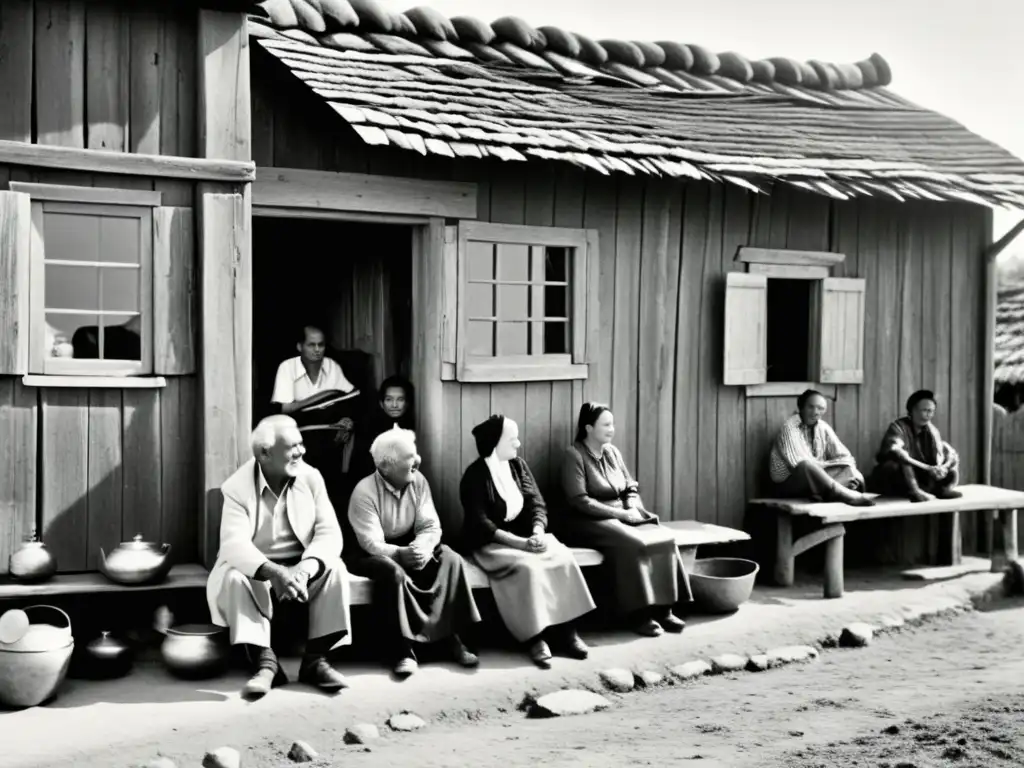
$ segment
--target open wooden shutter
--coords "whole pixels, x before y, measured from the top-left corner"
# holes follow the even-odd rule
[[[767,379],[767,277],[763,275],[735,272],[729,272],[727,276],[725,305],[723,383],[727,385],[744,385],[765,383]]]
[[[153,325],[154,373],[160,375],[186,375],[196,372],[196,286],[193,212],[190,208],[172,207],[159,207],[154,209],[153,222],[154,233],[153,262]]]
[[[818,302],[820,322],[817,336],[817,380],[822,383],[839,384],[858,384],[863,382],[863,358],[866,284],[863,279],[845,278],[825,278],[820,283]]]
[[[28,194],[3,191],[0,195],[0,375],[22,375],[28,373],[29,345],[30,294],[29,290],[32,228],[31,198]]]

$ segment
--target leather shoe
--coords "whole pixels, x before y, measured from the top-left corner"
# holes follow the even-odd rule
[[[582,660],[587,659],[589,655],[589,648],[580,637],[574,628],[567,632],[565,649],[566,655],[573,659]]]
[[[452,656],[456,663],[463,667],[470,668],[478,666],[479,662],[478,656],[467,649],[458,636],[453,636],[451,643]]]
[[[276,671],[270,668],[264,667],[257,670],[244,686],[242,692],[243,697],[251,699],[263,698],[272,688],[286,684],[288,680],[284,671],[279,666]]]
[[[349,687],[348,682],[344,676],[330,665],[324,657],[319,657],[313,660],[303,663],[299,675],[299,681],[329,692],[337,691]]]
[[[686,623],[678,617],[669,609],[659,616],[657,620],[666,631],[674,633],[680,633],[685,629]]]
[[[661,625],[652,618],[648,618],[637,623],[634,627],[634,631],[641,636],[650,637],[657,637],[663,635],[663,629]]]
[[[402,677],[406,677],[415,673],[418,669],[418,662],[414,657],[407,656],[398,660],[393,669],[395,675]]]
[[[530,645],[529,650],[530,657],[535,664],[542,669],[550,669],[552,656],[551,651],[546,641],[542,639],[538,639]]]

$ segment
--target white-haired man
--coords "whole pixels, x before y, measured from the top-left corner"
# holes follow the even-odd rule
[[[244,645],[254,670],[242,693],[249,697],[260,697],[287,680],[270,645],[271,621],[275,600],[309,603],[309,629],[306,650],[300,666],[299,680],[329,692],[347,687],[346,679],[329,664],[325,655],[335,647],[351,643],[348,575],[339,557],[343,547],[342,534],[320,472],[303,462],[304,446],[295,421],[290,416],[276,415],[263,419],[251,434],[253,457],[240,467],[221,487],[224,498],[218,557],[207,583],[207,598],[213,622],[229,628],[231,645]]]
[[[464,667],[476,666],[479,659],[464,646],[459,633],[481,619],[460,556],[441,542],[442,529],[427,480],[418,471],[420,463],[414,432],[396,427],[376,437],[370,449],[377,470],[356,485],[349,502],[348,519],[356,540],[346,553],[350,571],[374,581],[374,607],[378,614],[378,626],[397,675],[406,677],[418,668],[413,642],[430,643],[447,639],[454,659]]]

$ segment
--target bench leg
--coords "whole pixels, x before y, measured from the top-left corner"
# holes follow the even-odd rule
[[[955,511],[945,515],[940,523],[942,527],[940,536],[941,546],[938,565],[959,565],[962,561],[962,538],[959,512]]]
[[[999,510],[997,523],[994,527],[994,537],[991,559],[991,572],[1002,572],[1010,562],[1016,560],[1018,556],[1017,545],[1017,509]]]
[[[792,586],[795,579],[795,554],[793,550],[793,543],[792,520],[788,514],[780,512],[776,516],[777,524],[776,553],[774,567],[774,580],[777,585],[785,587]]]
[[[844,543],[845,535],[839,535],[829,539],[825,543],[824,582],[824,598],[829,599],[841,598],[844,592]]]

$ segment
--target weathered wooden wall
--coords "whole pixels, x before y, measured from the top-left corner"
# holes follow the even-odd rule
[[[992,483],[997,486],[1011,489],[1024,490],[1024,410],[1017,410],[1008,414],[996,413],[994,417],[993,446]],[[1018,537],[1018,550],[1024,550],[1024,527],[1019,526]]]
[[[586,399],[608,401],[617,416],[617,443],[637,476],[647,503],[668,519],[695,519],[741,528],[745,523],[745,499],[756,493],[775,429],[795,408],[794,398],[747,398],[743,388],[721,386],[723,284],[739,245],[842,251],[848,258],[835,274],[868,280],[865,383],[840,387],[829,418],[866,470],[873,465],[873,454],[889,420],[902,414],[905,397],[922,386],[935,390],[941,402],[936,424],[961,451],[965,480],[976,480],[979,467],[983,271],[980,255],[986,241],[988,214],[973,206],[873,199],[839,203],[780,185],[771,197],[756,196],[734,187],[624,177],[610,178],[557,165],[452,160],[364,146],[330,109],[260,51],[253,54],[253,155],[258,165],[466,180],[479,184],[479,218],[497,222],[596,228],[600,233],[600,290],[596,297],[604,330],[586,382],[477,385],[444,384],[443,471],[431,480],[449,516],[458,518],[458,482],[465,465],[476,456],[470,429],[492,412],[500,410],[520,422],[525,455],[546,491],[554,491],[560,454],[570,441],[579,405]],[[926,519],[850,527],[851,557],[862,547],[880,560],[922,561],[937,550],[937,527]],[[966,552],[976,546],[976,524],[969,518],[963,524]]]

